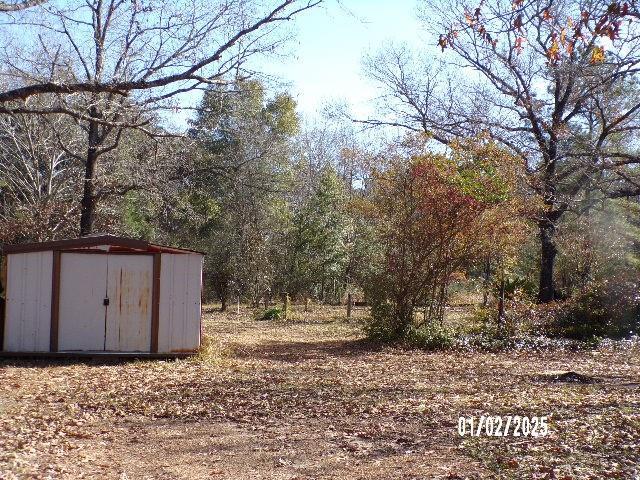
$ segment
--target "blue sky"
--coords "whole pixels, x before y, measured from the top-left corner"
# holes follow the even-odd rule
[[[325,0],[322,5],[298,15],[291,27],[292,39],[277,56],[253,59],[249,66],[256,71],[265,73],[274,79],[273,91],[286,91],[292,94],[298,103],[298,111],[306,120],[314,120],[325,105],[346,102],[355,116],[363,117],[372,112],[372,101],[377,95],[376,86],[363,75],[363,59],[366,54],[374,54],[389,42],[406,43],[410,46],[424,49],[425,53],[436,54],[435,40],[425,38],[416,15],[418,0]],[[183,126],[186,118],[193,115],[193,111],[185,111],[173,116],[173,122]],[[186,101],[193,105],[197,104],[196,97]]]
[[[272,60],[269,64],[261,65],[263,70],[273,74],[290,84],[289,90],[297,99],[300,112],[307,116],[312,116],[327,102],[338,100],[347,100],[358,114],[367,110],[368,101],[377,94],[375,88],[362,74],[362,61],[364,54],[377,52],[386,42],[405,42],[415,46],[420,44],[421,38],[420,26],[416,18],[416,0],[328,0],[324,6],[304,13],[296,20],[295,37],[287,49],[293,54],[283,59]]]

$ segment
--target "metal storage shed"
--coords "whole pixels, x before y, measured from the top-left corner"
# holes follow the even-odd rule
[[[183,354],[195,352],[201,344],[201,298],[203,253],[154,244],[143,241],[106,235],[74,239],[30,244],[5,246],[2,253],[6,256],[4,279],[6,301],[4,315],[0,315],[0,347],[3,352],[61,352],[86,353],[133,352],[151,354]]]

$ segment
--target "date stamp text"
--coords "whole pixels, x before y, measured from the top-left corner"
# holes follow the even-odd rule
[[[457,431],[460,436],[485,436],[504,437],[508,436],[519,437],[540,437],[545,436],[549,433],[548,416],[521,416],[517,415],[497,416],[482,416],[478,417],[459,417]]]

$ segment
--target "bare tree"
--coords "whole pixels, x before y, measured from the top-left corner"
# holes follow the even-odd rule
[[[26,0],[21,2],[15,3],[0,2],[0,12],[13,12],[26,9],[40,5],[46,2],[48,0]]]
[[[99,158],[117,149],[126,130],[136,129],[153,136],[168,134],[157,127],[158,113],[165,116],[178,107],[181,96],[210,85],[251,74],[247,62],[251,56],[270,53],[287,38],[278,33],[278,25],[319,4],[323,0],[284,0],[270,6],[247,0],[217,0],[213,2],[144,0],[74,0],[59,6],[48,3],[11,14],[4,31],[9,39],[0,58],[5,82],[11,86],[0,93],[0,113],[63,114],[71,116],[86,134],[86,153],[66,152],[84,161],[84,182],[81,206],[80,232],[84,235],[92,233],[98,197],[96,193],[95,179]],[[57,101],[45,108],[33,101],[33,96],[54,93]],[[29,46],[31,38],[38,38],[37,46]],[[23,34],[25,27],[31,34],[27,40]]]
[[[368,120],[364,123],[396,125],[428,133],[438,142],[447,144],[456,139],[485,132],[520,157],[525,168],[527,183],[538,205],[534,217],[538,226],[541,250],[539,300],[546,303],[554,298],[553,268],[557,250],[554,238],[559,219],[569,210],[582,211],[603,198],[640,194],[638,135],[640,131],[640,94],[635,86],[640,70],[640,40],[634,7],[616,10],[616,2],[548,0],[513,1],[509,0],[484,1],[473,7],[460,0],[440,1],[425,1],[422,17],[426,25],[440,40],[452,79],[439,74],[436,67],[420,66],[401,49],[394,49],[370,63],[371,76],[385,86],[389,118]],[[605,53],[603,36],[608,37],[611,46]]]
[[[69,124],[68,119],[61,115],[43,117],[25,114],[0,116],[0,232],[0,241],[9,242],[24,240],[41,241],[67,234],[74,230],[78,209],[77,198],[81,188],[82,164],[66,154],[58,143],[63,142],[69,149],[82,143],[81,131]],[[48,99],[43,96],[38,100],[44,104]],[[64,125],[64,134],[58,133]]]

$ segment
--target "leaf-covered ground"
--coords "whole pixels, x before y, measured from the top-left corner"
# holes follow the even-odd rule
[[[428,353],[387,348],[375,350],[360,340],[357,325],[342,321],[343,311],[324,308],[305,315],[299,311],[292,322],[256,322],[247,309],[241,315],[206,313],[206,332],[213,339],[206,354],[194,359],[175,361],[92,362],[3,360],[0,364],[0,478],[70,478],[165,479],[211,478],[256,479],[513,478],[565,479],[640,478],[640,348],[629,344],[583,352],[473,353]],[[456,433],[459,415],[549,415],[551,432],[547,437],[462,438]],[[591,379],[589,383],[565,381],[556,372],[574,371]]]

